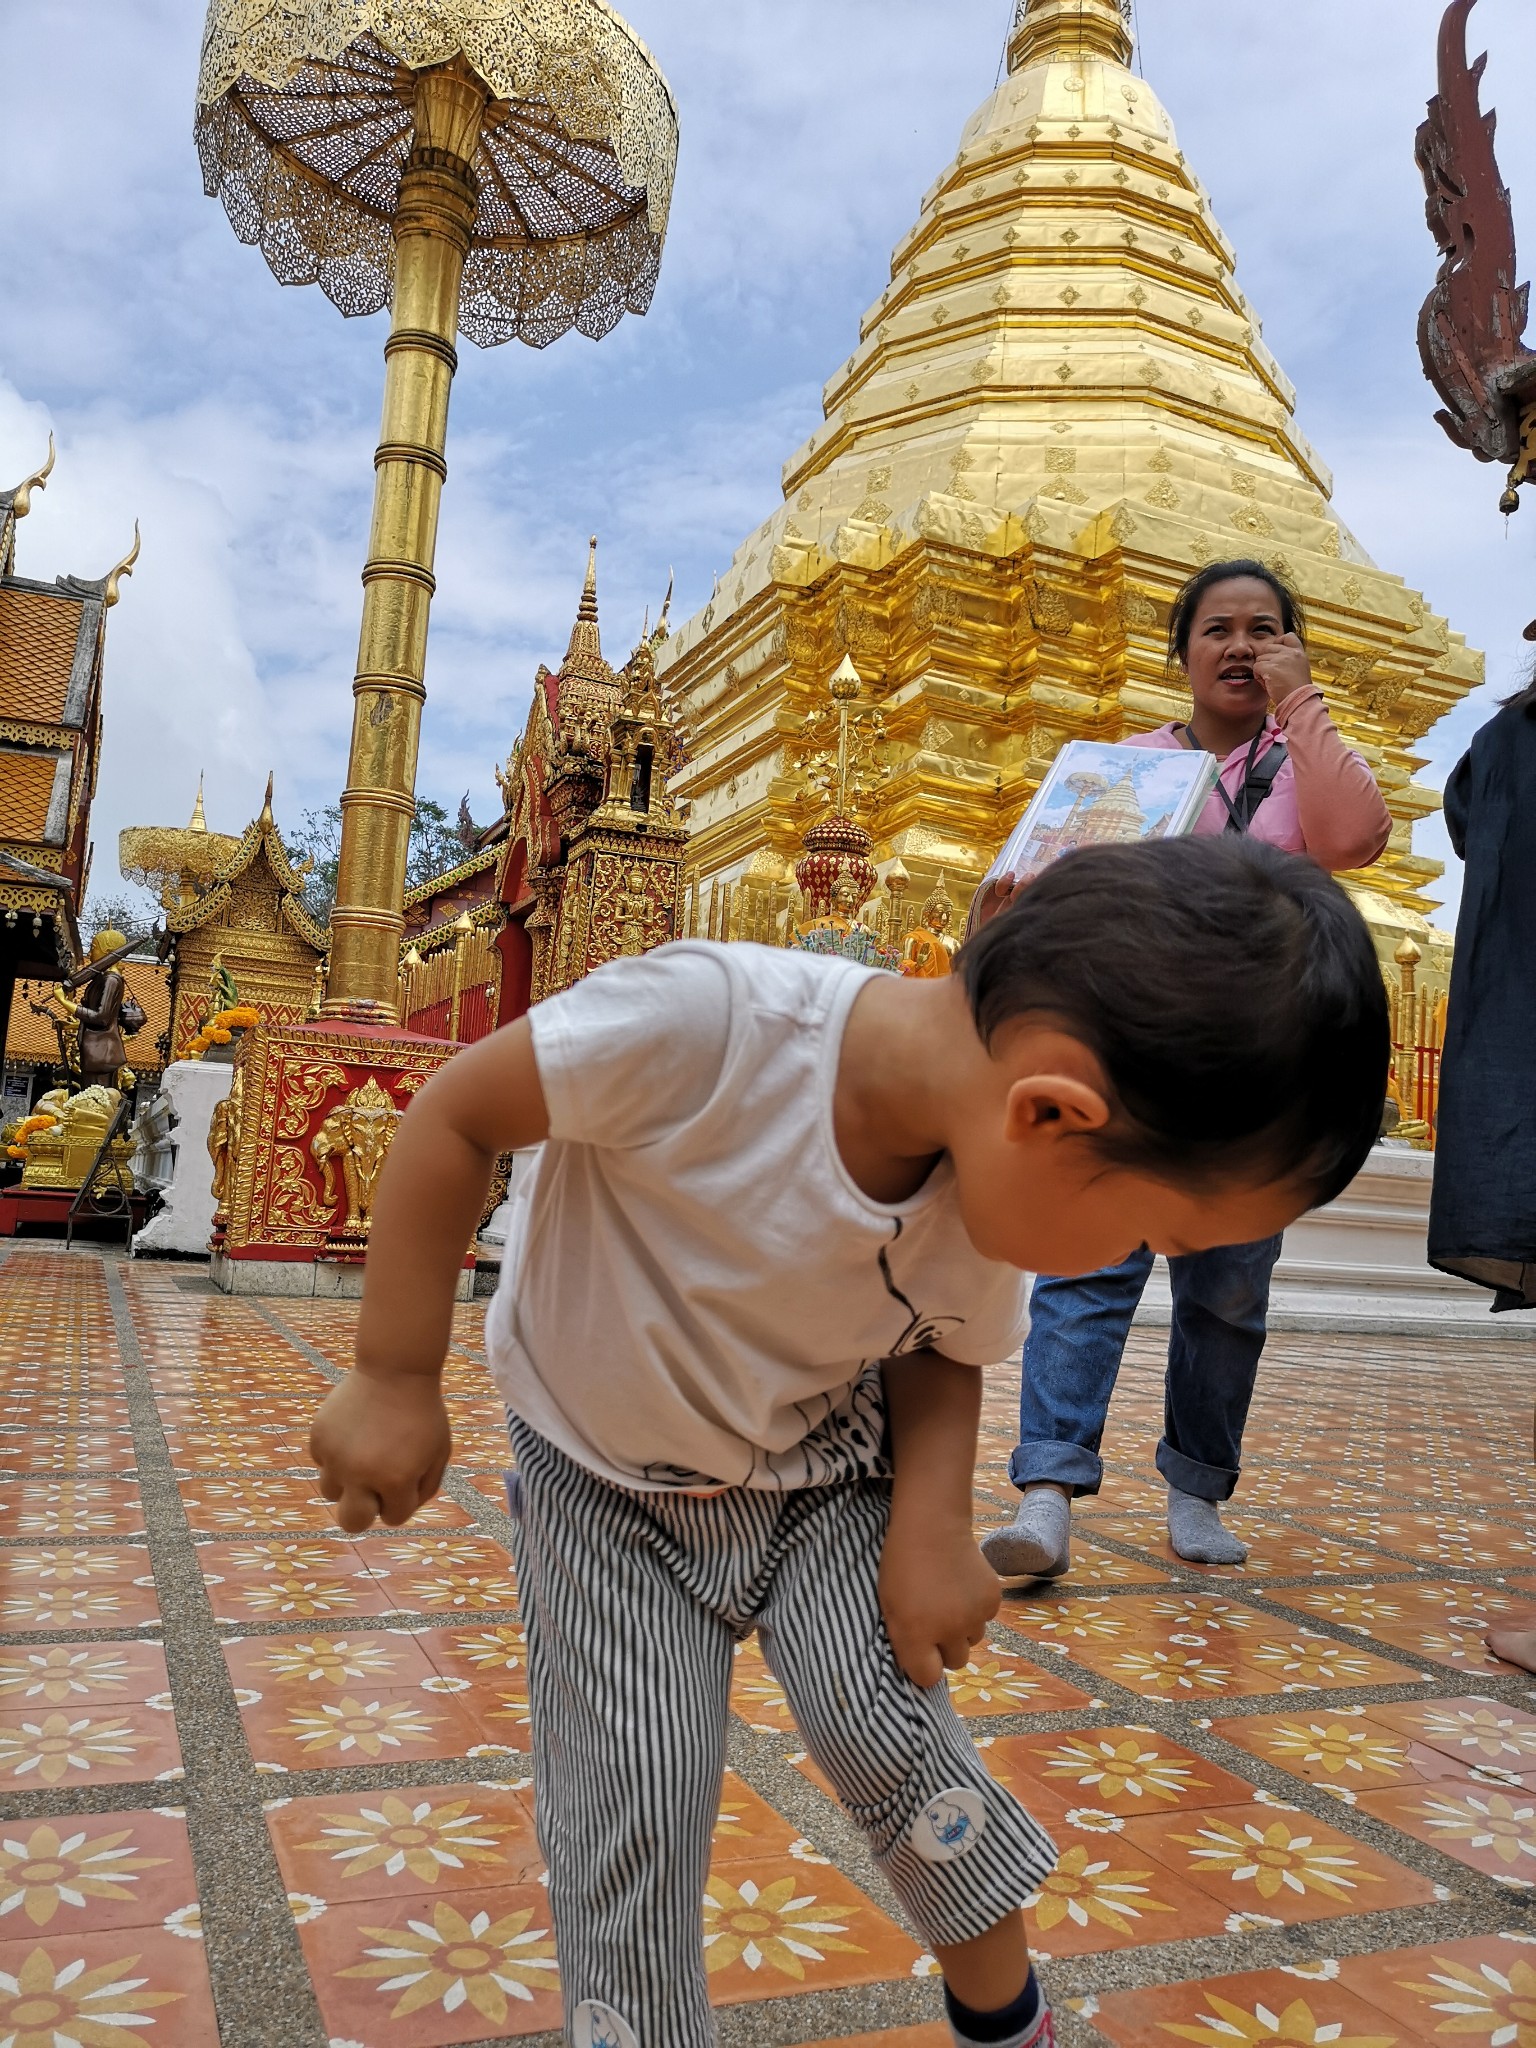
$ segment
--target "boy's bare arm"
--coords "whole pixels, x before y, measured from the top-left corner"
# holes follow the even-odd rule
[[[1001,1584],[979,1553],[973,1534],[972,1493],[983,1379],[980,1369],[957,1364],[932,1351],[885,1361],[883,1369],[894,1471],[892,1514],[880,1571],[880,1600],[887,1631],[900,1666],[918,1684],[928,1688],[942,1682],[945,1669],[962,1669],[1001,1604]]]
[[[365,1529],[377,1519],[398,1527],[438,1491],[451,1451],[451,1437],[440,1389],[441,1369],[450,1339],[454,1290],[500,1153],[542,1142],[549,1125],[528,1024],[522,1021],[454,1057],[412,1104],[393,1142],[375,1203],[353,1373],[325,1401],[312,1427],[310,1447],[325,1498],[336,1503],[338,1524],[350,1533]]]

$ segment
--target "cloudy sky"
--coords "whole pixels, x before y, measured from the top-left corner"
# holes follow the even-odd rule
[[[0,127],[10,138],[0,220],[0,478],[17,482],[57,433],[60,466],[19,536],[22,574],[104,574],[142,521],[144,556],[110,624],[107,742],[96,814],[98,887],[111,884],[118,827],[185,816],[203,769],[212,824],[239,831],[255,812],[268,766],[277,771],[281,820],[335,797],[343,778],[385,320],[343,321],[316,289],[282,290],[203,193],[189,131],[203,10],[197,0],[11,0],[0,9]],[[603,536],[602,599],[610,653],[625,653],[676,564],[680,617],[699,606],[739,541],[779,499],[779,465],[820,417],[819,386],[855,342],[859,315],[888,279],[890,251],[997,75],[1012,0],[629,0],[628,14],[667,70],[681,109],[684,151],[662,283],[653,312],[596,347],[574,336],[546,351],[464,348],[454,404],[420,789],[453,807],[464,789],[482,819],[496,810],[492,770],[521,728],[533,667],[564,649],[591,530]],[[1490,686],[1427,743],[1438,783],[1527,654],[1519,633],[1536,608],[1536,500],[1507,534],[1495,507],[1501,480],[1444,441],[1416,361],[1415,317],[1435,267],[1411,145],[1434,76],[1435,0],[1137,0],[1141,64],[1214,198],[1270,343],[1299,387],[1302,425],[1337,472],[1339,509],[1377,560],[1421,589],[1489,659]],[[1536,134],[1517,118],[1536,34],[1522,0],[1481,0],[1473,35],[1492,50],[1486,100],[1503,107],[1502,157],[1536,264]]]

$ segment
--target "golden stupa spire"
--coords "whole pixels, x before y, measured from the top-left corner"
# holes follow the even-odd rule
[[[1036,62],[1090,57],[1128,66],[1135,46],[1119,0],[1018,0],[1008,53],[1010,72]]]
[[[1298,426],[1295,397],[1237,277],[1234,251],[1151,83],[1127,67],[1133,43],[1120,0],[1021,0],[1014,14],[1007,73],[976,109],[892,254],[890,282],[868,309],[823,390],[824,418],[782,469],[782,500],[746,535],[704,607],[673,634],[660,665],[668,699],[710,734],[676,784],[691,805],[690,867],[732,886],[761,847],[788,844],[803,808],[802,785],[784,772],[788,735],[843,652],[853,652],[877,702],[900,706],[884,751],[891,774],[869,816],[881,861],[898,853],[925,888],[943,864],[958,899],[985,870],[1064,740],[1125,736],[1187,714],[1161,645],[1170,597],[1191,571],[1222,559],[1255,558],[1297,584],[1311,614],[1314,665],[1349,741],[1371,751],[1399,827],[1370,887],[1422,926],[1434,864],[1411,850],[1410,828],[1437,800],[1413,784],[1421,735],[1481,677],[1478,659],[1420,595],[1375,565],[1333,509],[1331,475]]]
[[[562,676],[612,682],[612,673],[604,659],[601,646],[596,571],[598,541],[595,535],[589,540],[589,557],[585,580],[576,618],[561,671]]]

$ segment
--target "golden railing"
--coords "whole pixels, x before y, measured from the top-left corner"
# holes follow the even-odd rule
[[[1417,985],[1422,953],[1413,940],[1405,938],[1396,953],[1397,983],[1387,977],[1392,1046],[1391,1093],[1401,1119],[1397,1134],[1422,1149],[1434,1149],[1439,1102],[1440,1072],[1445,1041],[1447,997],[1439,991]]]
[[[502,958],[493,943],[491,929],[464,912],[453,924],[427,934],[407,949],[400,963],[400,1012],[407,1029],[462,1042],[474,1042],[496,1029]]]

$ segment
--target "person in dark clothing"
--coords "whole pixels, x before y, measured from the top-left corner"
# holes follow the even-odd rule
[[[1536,861],[1536,684],[1534,680],[1479,732],[1446,786],[1445,815],[1453,846],[1467,870],[1457,934],[1440,1089],[1436,1164],[1429,1234],[1430,1263],[1492,1290],[1494,1313],[1536,1308]]]
[[[1536,1309],[1536,1093],[1532,1084],[1533,1021],[1536,1017],[1536,682],[1536,677],[1478,734],[1446,786],[1445,815],[1454,849],[1467,869],[1458,927],[1442,1071],[1429,1245],[1433,1265],[1493,1290],[1493,1313]],[[1536,1672],[1536,1614],[1515,1615],[1488,1631],[1487,1646],[1494,1656],[1523,1669]]]

